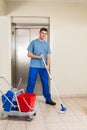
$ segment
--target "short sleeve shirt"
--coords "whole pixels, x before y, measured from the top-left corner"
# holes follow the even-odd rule
[[[49,48],[49,43],[44,40],[42,41],[38,40],[40,39],[36,39],[32,41],[31,42],[28,47],[27,50],[31,52],[35,55],[39,55],[38,56],[41,54],[45,55],[44,56],[44,60],[46,61],[46,59],[47,55],[51,53],[50,46]],[[42,59],[32,58],[31,57],[30,66],[30,67],[34,67],[43,68],[44,66]]]

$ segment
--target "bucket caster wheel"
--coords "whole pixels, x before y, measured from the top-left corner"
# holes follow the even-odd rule
[[[3,120],[3,114],[0,114],[0,120]]]
[[[36,113],[32,114],[35,116],[36,116]]]
[[[0,120],[6,119],[8,116],[6,114],[0,113]]]
[[[27,121],[31,122],[33,119],[32,115],[31,117],[30,115],[27,119]]]

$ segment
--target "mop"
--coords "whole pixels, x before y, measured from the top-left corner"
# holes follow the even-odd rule
[[[49,71],[47,70],[50,80],[52,80],[55,91],[58,98],[59,103],[61,107],[59,111],[58,112],[62,114],[64,114],[66,111],[67,109],[68,108],[63,105],[58,93],[57,92],[55,84],[55,82],[54,82],[52,77]],[[42,58],[44,64],[46,67],[46,64],[44,58]]]

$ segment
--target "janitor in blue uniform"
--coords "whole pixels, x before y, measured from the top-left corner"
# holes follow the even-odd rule
[[[37,77],[39,73],[42,85],[43,90],[43,94],[45,98],[46,104],[52,105],[56,105],[56,104],[51,98],[51,96],[49,88],[49,77],[47,71],[48,69],[49,71],[50,65],[50,57],[51,51],[49,45],[49,43],[45,41],[47,34],[48,31],[47,28],[41,28],[39,32],[39,37],[36,39],[32,40],[27,49],[28,51],[28,55],[27,53],[28,57],[30,57],[31,58],[30,63],[30,65],[28,77],[28,82],[26,90],[27,93],[33,93],[34,91],[35,85],[37,78]],[[43,57],[46,63],[46,65],[45,67],[42,59]]]

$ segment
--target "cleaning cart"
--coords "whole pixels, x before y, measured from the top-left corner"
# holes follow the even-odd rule
[[[20,89],[20,90],[17,89],[12,87],[9,83],[4,77],[0,77],[0,81],[2,79],[3,81],[9,85],[11,89],[6,92],[5,93],[0,90],[1,96],[2,107],[1,105],[2,109],[1,111],[0,109],[0,118],[2,119],[6,116],[19,116],[23,117],[24,116],[28,118],[25,118],[29,121],[33,120],[33,118],[36,114],[36,108],[37,110],[36,103],[36,95],[35,93],[31,94],[25,93],[24,89]],[[2,87],[1,85],[0,88]]]

